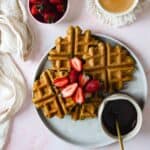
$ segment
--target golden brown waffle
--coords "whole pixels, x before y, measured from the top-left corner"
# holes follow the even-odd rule
[[[95,118],[97,115],[98,109],[101,102],[100,100],[94,100],[90,102],[87,102],[81,105],[77,105],[72,109],[71,114],[73,120],[81,120],[89,118]]]
[[[71,67],[70,66],[70,58],[74,56],[80,57],[80,59],[85,52],[86,54],[90,46],[96,46],[98,43],[98,41],[94,39],[91,35],[91,34],[90,30],[86,30],[86,31],[82,33],[82,30],[78,27],[71,27],[73,26],[69,27],[67,33],[66,37],[62,38],[61,37],[57,38],[56,43],[56,47],[50,50],[48,58],[51,61],[52,65],[52,70],[65,70],[69,71]]]
[[[107,70],[108,76],[109,89],[110,91],[111,92],[115,90],[119,90],[123,88],[125,82],[130,81],[134,78],[132,76],[134,69],[134,67],[132,66],[130,67],[124,67],[110,68]]]
[[[73,43],[74,45],[74,29],[73,27],[69,27],[68,31],[67,32],[67,36],[65,38],[59,37],[57,38],[55,43],[56,47],[52,49],[49,53],[50,56],[70,56],[72,55],[72,51],[74,46]]]
[[[117,45],[114,47],[110,46],[110,44],[108,43],[106,43],[107,53],[107,65],[108,67],[112,67],[127,66],[134,65],[134,61],[132,57],[128,54],[128,52],[119,45]]]
[[[105,62],[106,60],[105,47],[104,43],[100,42],[96,45],[98,46],[90,47],[85,55],[83,55],[83,59],[86,60],[84,66],[83,66],[85,71],[89,71],[96,70],[100,68],[104,68],[106,64]]]
[[[42,110],[44,115],[47,117],[52,118],[50,117],[56,116],[60,118],[61,118],[65,117],[63,116],[69,113],[74,106],[75,105],[74,101],[70,98],[64,99],[62,97],[58,92],[60,90],[58,90],[52,85],[52,81],[58,74],[53,71],[49,70],[46,70],[46,71],[42,73],[39,80],[35,81],[33,88],[33,98],[32,100],[36,107],[41,109]],[[64,75],[63,71],[62,73],[59,73],[59,77],[62,75]]]
[[[68,57],[64,57],[66,56],[62,57],[64,56],[49,56],[48,58],[51,62],[52,64],[51,69],[55,71],[69,71],[71,69],[70,64],[70,58]]]
[[[83,56],[85,63],[83,67],[86,73],[92,76],[93,78],[101,80],[104,84],[104,90],[110,93],[116,90],[118,90],[122,89],[125,82],[132,80],[132,77],[134,69],[134,60],[127,51],[122,48],[121,46],[117,45],[114,47],[110,46],[110,44],[106,43],[106,47],[103,43],[100,42],[97,47],[95,47],[89,48],[88,53]]]
[[[53,70],[60,71],[69,71],[70,69],[70,58],[71,58],[73,54],[73,50],[74,44],[73,46],[74,40],[74,29],[75,28],[71,27],[68,29],[67,36],[64,38],[60,38],[62,37],[57,38],[55,43],[56,45],[56,47],[51,50],[50,50],[49,54],[48,59],[51,61],[52,65],[51,69]]]
[[[77,56],[81,58],[84,53],[88,53],[87,52],[89,48],[89,47],[96,46],[97,46],[98,42],[99,41],[95,40],[96,39],[92,37],[91,32],[90,30],[85,30],[87,31],[83,32],[82,31],[79,27],[76,27],[74,28],[75,32],[74,38],[75,36],[74,43],[74,56]]]

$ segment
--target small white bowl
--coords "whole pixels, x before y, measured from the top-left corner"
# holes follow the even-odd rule
[[[100,4],[99,0],[95,0],[95,2],[98,8],[106,14],[108,14],[114,16],[122,16],[127,14],[133,11],[138,4],[139,2],[139,0],[134,0],[134,2],[130,8],[123,12],[119,13],[114,13],[107,10]]]
[[[55,22],[51,23],[42,22],[36,19],[31,13],[29,3],[30,0],[27,0],[27,8],[28,12],[31,17],[36,23],[43,24],[57,24],[63,21],[64,19],[64,17],[65,19],[69,11],[70,7],[70,5],[69,0],[67,0],[67,6],[65,11],[63,15],[60,19]]]
[[[137,122],[133,130],[123,136],[123,140],[125,140],[125,141],[130,139],[137,135],[141,128],[143,119],[142,116],[142,111],[140,107],[136,101],[131,97],[127,95],[123,94],[115,94],[113,95],[112,95],[104,99],[102,103],[99,108],[98,114],[98,118],[99,122],[103,129],[106,134],[110,137],[116,140],[117,138],[117,136],[115,136],[109,132],[103,123],[102,118],[103,111],[105,108],[105,106],[108,102],[113,101],[120,100],[118,99],[129,101],[134,107],[137,113]]]

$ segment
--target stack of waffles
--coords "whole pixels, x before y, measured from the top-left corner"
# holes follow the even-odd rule
[[[108,43],[103,42],[91,35],[90,29],[84,32],[78,27],[69,27],[66,37],[62,38],[62,37],[57,38],[54,48],[50,50],[48,56],[48,60],[52,63],[51,67],[42,73],[39,78],[34,82],[33,89],[33,102],[37,108],[42,110],[43,114],[47,117],[52,118],[50,117],[56,116],[62,118],[67,114],[72,116],[72,119],[76,120],[80,120],[88,118],[93,118],[97,116],[98,108],[101,102],[101,97],[97,94],[90,99],[86,100],[83,104],[77,104],[70,98],[63,98],[59,89],[54,86],[53,82],[56,78],[60,77],[64,77],[68,75],[68,74],[71,69],[70,63],[70,59],[74,57],[78,57],[84,61],[83,70],[86,74],[90,75],[93,79],[97,79],[103,82],[104,88],[104,92],[107,92],[109,94],[117,90],[121,90],[126,82],[132,80],[135,66],[135,62],[128,52],[120,46],[116,45],[113,47]]]

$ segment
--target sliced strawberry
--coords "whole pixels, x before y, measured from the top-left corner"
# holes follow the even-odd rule
[[[75,70],[73,70],[69,73],[69,77],[70,83],[72,83],[79,81],[78,80],[79,73]]]
[[[48,1],[52,4],[60,4],[64,1],[62,0],[50,0]]]
[[[74,101],[79,104],[82,104],[84,101],[85,100],[82,88],[80,87],[78,87],[73,98]]]
[[[58,78],[54,80],[54,84],[56,87],[60,87],[61,88],[68,84],[69,83],[69,79],[66,77],[60,77],[62,78]]]
[[[64,5],[62,4],[58,4],[56,7],[58,12],[61,13],[65,12],[64,11]]]
[[[79,79],[79,85],[82,87],[84,87],[88,81],[89,81],[90,77],[84,74],[80,74]]]
[[[79,58],[75,57],[73,58],[72,58],[70,62],[71,62],[71,64],[72,68],[79,72],[82,70],[82,62]]]
[[[88,82],[85,88],[86,92],[94,93],[98,91],[100,87],[100,84],[99,80],[92,80]]]
[[[40,13],[39,12],[39,11],[37,6],[35,5],[33,5],[31,9],[31,14],[34,16]]]
[[[61,92],[63,97],[66,98],[72,96],[76,90],[78,86],[78,84],[76,83],[72,83],[74,84],[67,85]]]

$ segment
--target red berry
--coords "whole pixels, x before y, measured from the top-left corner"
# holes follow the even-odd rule
[[[41,0],[30,0],[29,2],[33,4],[39,4],[43,1]]]
[[[33,5],[31,9],[31,14],[34,16],[40,13],[39,12],[39,11],[36,5]]]
[[[61,13],[65,12],[64,11],[64,5],[60,4],[59,3],[56,7],[58,12]]]
[[[54,22],[56,14],[55,16],[55,13],[51,12],[47,13],[48,12],[44,13],[43,18],[44,16],[44,21],[48,23]]]
[[[79,79],[79,85],[82,87],[84,87],[88,81],[89,81],[90,77],[84,74],[80,74]]]
[[[66,77],[61,77],[63,78],[58,78],[54,80],[54,84],[56,87],[60,87],[61,88],[68,84],[69,82],[68,78]]]
[[[63,97],[66,98],[72,96],[76,90],[78,86],[78,84],[76,83],[72,83],[74,84],[67,85],[61,92]]]
[[[98,91],[100,87],[100,84],[99,80],[92,80],[88,82],[85,88],[86,92],[94,93]]]
[[[78,87],[73,98],[74,101],[79,104],[82,104],[84,101],[85,100],[82,88],[80,87]]]
[[[73,83],[78,81],[78,79],[79,73],[77,71],[73,70],[69,73],[69,77],[70,83]]]
[[[70,62],[71,62],[71,64],[72,68],[79,72],[82,70],[82,62],[79,58],[75,57],[73,58],[72,58]]]
[[[60,4],[64,1],[62,0],[50,0],[48,1],[52,4],[56,4],[54,5],[59,4]]]

